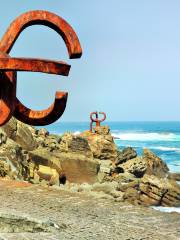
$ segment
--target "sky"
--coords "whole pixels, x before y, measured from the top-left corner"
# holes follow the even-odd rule
[[[2,37],[10,23],[19,15],[30,10],[48,10],[64,18],[73,28],[77,33],[83,49],[83,54],[81,59],[70,60],[64,42],[53,30],[43,26],[33,26],[26,29],[22,32],[10,53],[14,57],[36,57],[64,61],[71,64],[71,70],[68,77],[40,73],[18,72],[17,95],[21,102],[32,109],[39,110],[47,108],[54,100],[55,92],[59,90],[67,91],[69,95],[66,109],[60,121],[89,121],[89,112],[94,111],[106,111],[108,121],[180,121],[180,115],[180,44],[180,0],[152,0],[148,1],[142,0],[93,0],[89,1],[81,0],[22,0],[7,0],[0,4],[0,37]]]

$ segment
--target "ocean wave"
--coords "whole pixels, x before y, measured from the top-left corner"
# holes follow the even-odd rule
[[[180,152],[180,148],[172,147],[157,146],[151,146],[153,147],[149,146],[150,149],[152,149],[164,151],[171,151]]]
[[[163,212],[172,213],[170,212],[175,212],[180,213],[180,207],[152,207],[153,209]]]
[[[113,137],[115,137],[117,139],[129,141],[180,141],[180,135],[177,135],[173,133],[159,133],[153,132],[155,133],[134,133],[128,132],[130,133],[112,133]]]
[[[74,133],[73,131],[73,135],[78,135],[82,132],[78,131],[75,131]]]

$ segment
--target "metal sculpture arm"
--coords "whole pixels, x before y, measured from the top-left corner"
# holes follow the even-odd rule
[[[0,43],[0,51],[2,52],[9,53],[11,50],[15,42],[19,36],[22,31],[28,27],[34,25],[44,25],[56,31],[63,39],[64,40],[68,50],[70,59],[71,58],[80,58],[82,54],[82,49],[78,38],[75,32],[71,26],[62,18],[55,14],[50,12],[41,10],[36,10],[38,11],[30,11],[21,15],[13,21],[4,35]]]
[[[16,98],[16,108],[14,112],[14,116],[19,120],[22,121],[27,124],[31,125],[42,126],[53,123],[54,122],[60,118],[64,112],[64,111],[66,107],[67,98],[68,94],[66,93],[60,92],[56,92],[56,95],[54,103],[47,109],[42,111],[35,111],[30,109],[25,106]]]
[[[19,120],[25,123],[33,125],[47,125],[57,120],[64,112],[66,105],[68,94],[63,92],[56,92],[56,97],[54,102],[48,109],[40,111],[35,111],[24,106],[16,97],[16,71],[23,71],[40,72],[68,76],[71,66],[61,61],[56,61],[41,59],[16,58],[12,58],[8,55],[19,35],[24,29],[32,25],[44,25],[49,27],[56,31],[64,40],[69,53],[69,58],[78,58],[82,56],[82,51],[80,43],[76,34],[70,25],[62,18],[52,13],[45,11],[30,11],[20,16],[14,21],[12,23],[6,32],[0,43],[0,79],[3,84],[4,89],[0,89],[0,126],[6,123],[14,113],[14,116]]]

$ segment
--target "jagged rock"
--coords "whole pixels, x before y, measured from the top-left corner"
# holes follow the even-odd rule
[[[87,139],[84,138],[80,136],[74,136],[74,135],[70,133],[66,133],[61,137],[60,147],[59,147],[61,152],[69,153],[73,153],[82,154],[88,157],[93,157],[93,155],[89,145]]]
[[[112,162],[109,160],[101,160],[100,163],[100,172],[103,173],[110,175],[111,171]]]
[[[105,160],[116,161],[117,157],[117,148],[114,142],[114,140],[110,133],[110,131],[108,127],[101,126],[95,128],[95,133],[85,132],[80,135],[87,139],[94,157],[95,158],[102,160]]]
[[[125,171],[123,172],[128,172],[134,175],[139,178],[143,177],[143,176],[145,173],[147,169],[147,166],[145,161],[140,157],[136,157],[136,158],[130,160],[120,165],[119,166]]]
[[[129,147],[125,148],[121,151],[123,152],[118,151],[118,157],[115,163],[116,165],[121,164],[129,160],[137,157],[137,153],[133,148]]]
[[[0,176],[3,177],[8,176],[12,179],[16,179],[27,180],[29,179],[29,156],[27,152],[22,150],[22,148],[16,143],[12,140],[8,138],[7,137],[6,143],[0,145]]]
[[[100,135],[109,135],[110,134],[110,130],[109,126],[97,126],[92,129],[94,129],[94,133]]]
[[[4,129],[0,129],[0,145],[5,144],[7,141],[7,134],[2,130]]]
[[[49,132],[46,130],[48,129],[42,128],[38,130],[37,134],[40,136],[46,137],[49,136]]]
[[[169,173],[168,176],[168,178],[176,181],[180,181],[180,173]]]
[[[125,173],[121,173],[114,177],[116,178],[113,179],[117,179],[115,180],[121,183],[127,183],[132,182],[137,179],[136,178],[133,174],[132,174],[128,172],[123,172]]]
[[[157,205],[168,206],[172,206],[179,207],[180,205],[180,186],[179,186],[174,182],[167,179],[160,179],[155,176],[151,175],[152,176],[146,175],[141,179],[141,181],[139,186],[140,194],[140,201],[145,205],[154,205],[159,206]]]
[[[169,170],[165,162],[163,162],[163,160],[157,156],[152,152],[148,149],[145,149],[144,148],[142,157],[143,159],[146,163],[147,167],[146,174],[158,176],[157,177],[163,178],[168,176],[168,172]]]
[[[59,150],[60,148],[59,142],[59,138],[53,135],[49,135],[49,136],[44,137],[46,138],[41,137],[41,136],[37,138],[37,140],[39,147],[41,147],[45,148],[49,151],[51,152],[55,150]]]
[[[32,150],[36,148],[37,147],[37,143],[34,137],[32,132],[34,132],[34,128],[27,125],[19,121],[14,118],[10,118],[12,119],[6,124],[2,127],[2,128],[9,138],[13,140],[19,144],[23,149],[28,150]]]

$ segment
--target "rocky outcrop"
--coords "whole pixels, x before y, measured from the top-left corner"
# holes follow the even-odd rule
[[[128,172],[132,174],[136,177],[139,178],[143,177],[143,176],[147,170],[147,165],[145,161],[140,157],[137,157],[120,165],[120,167],[125,171],[123,172]]]
[[[95,159],[96,158],[102,160],[109,160],[115,162],[118,156],[118,153],[117,148],[114,142],[114,140],[110,133],[110,130],[108,126],[102,126],[100,127],[95,127],[94,129],[94,133],[92,133],[88,131],[81,134],[81,136],[87,139],[89,145]]]
[[[0,154],[0,176],[3,177],[8,176],[12,179],[21,179],[28,180],[29,178],[29,156],[27,151],[23,150],[22,149],[17,143],[7,137],[6,133],[4,133],[1,129],[1,135]]]
[[[155,176],[151,175],[152,176],[146,175],[142,178],[142,179],[139,186],[140,194],[140,201],[145,205],[152,205],[161,206],[159,205],[166,206],[173,206],[180,207],[180,189],[178,185],[173,181],[169,181],[168,179],[160,179]]]
[[[58,153],[57,151],[53,153],[60,161],[62,168],[63,172],[67,178],[70,182],[82,183],[84,182],[93,183],[97,181],[97,178],[100,164],[99,163],[95,158],[94,160],[93,154],[88,143],[87,139],[84,138],[80,136],[75,136],[69,133],[67,133],[62,136],[60,144],[60,150]]]
[[[96,127],[93,133],[88,131],[76,136],[71,133],[66,133],[62,136],[51,134],[45,129],[36,129],[21,123],[13,118],[2,128],[0,128],[0,177],[7,177],[13,179],[26,180],[32,183],[39,183],[47,185],[56,185],[65,184],[66,187],[69,184],[75,184],[74,188],[78,191],[100,192],[120,202],[125,201],[135,204],[147,205],[180,206],[180,186],[174,181],[179,179],[179,174],[170,174],[167,166],[161,159],[148,149],[144,149],[142,156],[137,156],[137,152],[132,148],[128,147],[119,152],[110,133],[110,129],[106,126]]]
[[[179,181],[180,181],[180,173],[168,173],[168,178],[172,180]]]
[[[6,124],[2,127],[2,128],[7,135],[7,137],[11,139],[17,143],[24,149],[29,151],[34,149],[37,147],[37,143],[34,137],[33,138],[33,133],[35,130],[34,128],[22,123],[18,121],[14,118],[10,118],[12,119]]]
[[[169,170],[166,164],[162,160],[162,159],[157,156],[152,152],[148,149],[144,149],[143,152],[142,158],[146,163],[147,167],[146,174],[153,175],[154,175],[158,177],[163,178],[168,176],[168,172]]]
[[[122,151],[118,151],[118,157],[116,161],[115,162],[116,166],[117,165],[121,164],[129,160],[137,157],[137,153],[133,148],[129,147],[126,147],[128,148],[124,148]]]

